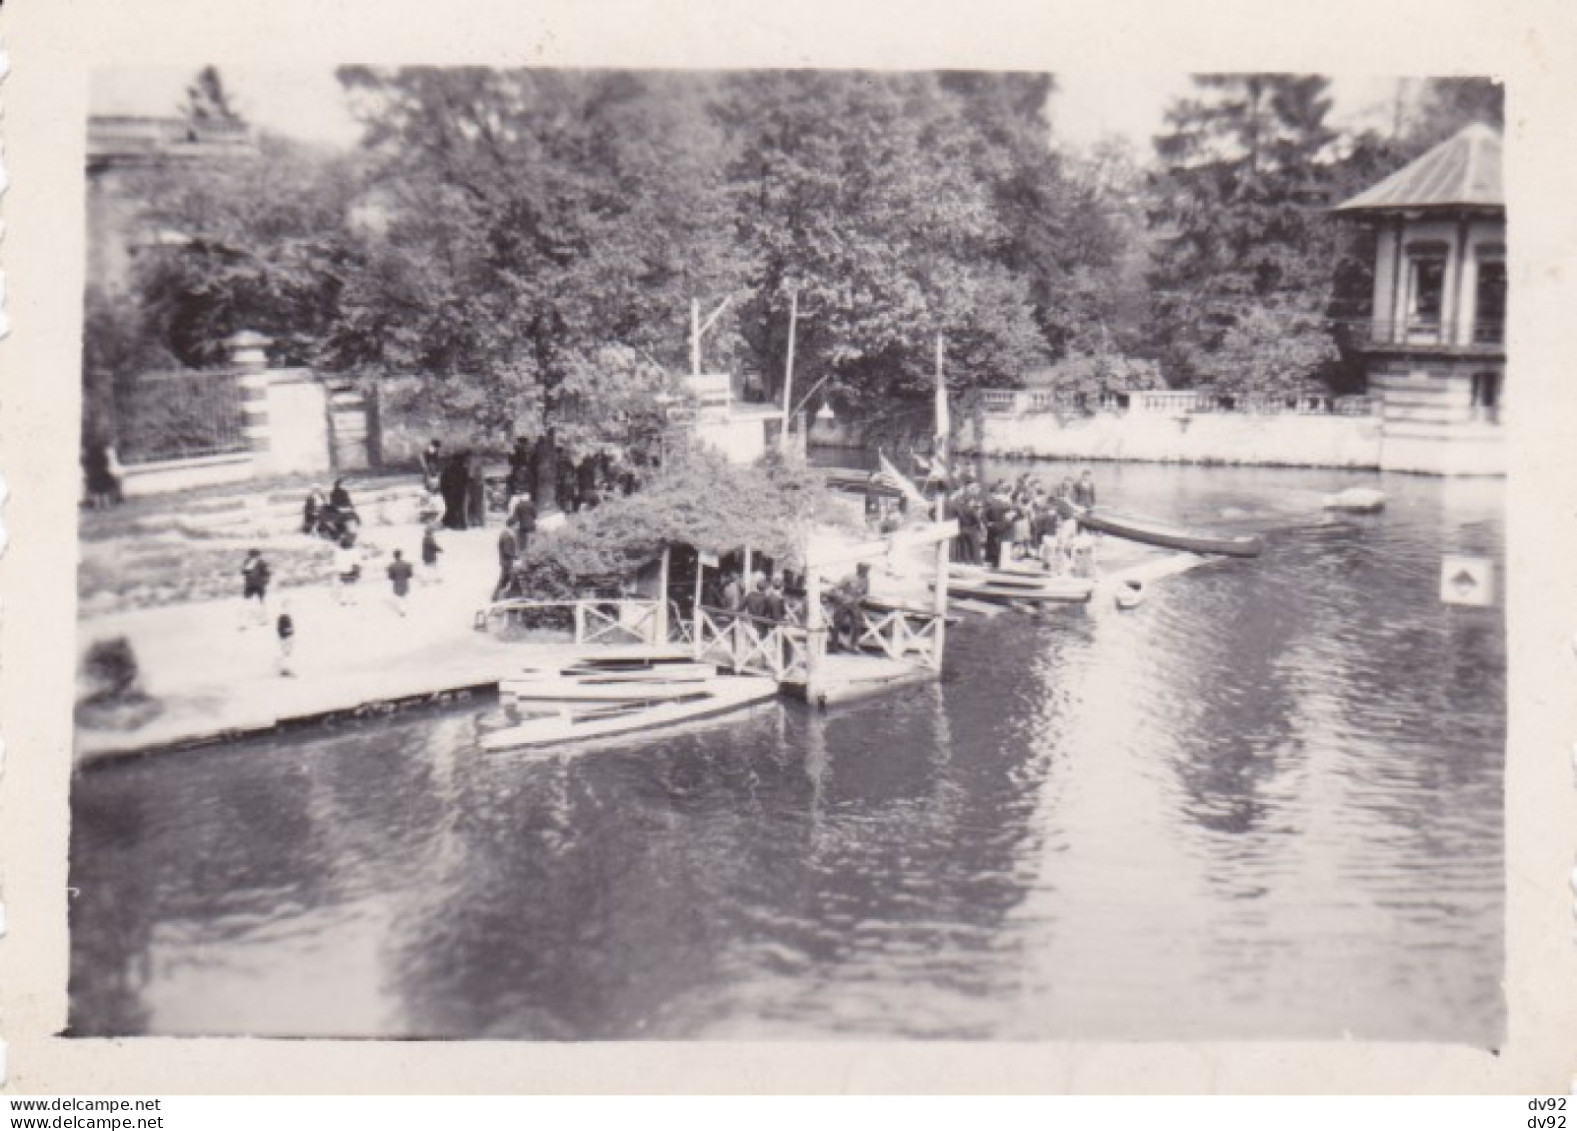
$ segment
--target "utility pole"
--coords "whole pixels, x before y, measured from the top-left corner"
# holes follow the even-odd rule
[[[701,376],[701,338],[716,322],[730,303],[733,295],[726,297],[708,317],[704,325],[700,320],[700,305],[698,299],[693,298],[691,302],[691,371],[694,376]]]
[[[691,372],[693,376],[699,376],[701,372],[700,363],[700,323],[699,300],[692,297],[691,306]]]
[[[790,291],[791,303],[783,398],[783,438],[786,443],[791,425],[790,414],[792,403],[793,372],[797,323],[797,288]]]

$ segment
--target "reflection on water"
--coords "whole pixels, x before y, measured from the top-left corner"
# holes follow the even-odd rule
[[[1344,477],[1315,473],[1132,467],[1101,469],[1103,496],[1138,511],[1271,531],[1263,559],[1215,564],[1156,584],[1139,611],[1095,607],[963,623],[950,634],[946,680],[822,715],[777,703],[688,732],[604,745],[566,757],[479,752],[473,711],[153,758],[89,771],[74,789],[71,1021],[75,1033],[279,1034],[571,1039],[712,1037],[1135,1038],[1342,1037],[1499,1043],[1501,1031],[1504,634],[1498,612],[1441,607],[1435,594],[1442,550],[1501,554],[1500,485],[1385,477],[1392,502],[1383,515],[1329,519],[1316,503]]]

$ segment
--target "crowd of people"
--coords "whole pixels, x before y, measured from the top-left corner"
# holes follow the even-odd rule
[[[756,572],[747,580],[737,570],[724,573],[718,593],[721,608],[726,614],[743,615],[759,622],[764,630],[777,623],[805,625],[806,596],[801,579],[786,571],[778,573]],[[870,565],[862,562],[854,572],[841,580],[822,595],[824,622],[828,629],[828,651],[853,650],[861,632],[861,609],[870,592]]]
[[[1086,509],[1095,507],[1097,494],[1092,474],[1086,469],[1078,480],[1068,475],[1049,489],[1039,478],[1025,473],[1012,482],[998,480],[988,487],[969,476],[946,496],[945,514],[960,524],[951,555],[955,562],[998,568],[1018,562],[1036,561],[1053,573],[1089,577],[1093,572],[1094,536],[1057,507],[1060,499]]]
[[[1029,473],[985,485],[967,472],[959,483],[927,483],[944,497],[944,514],[960,523],[951,554],[953,561],[996,568],[1031,561],[1055,574],[1094,576],[1094,536],[1057,506],[1063,499],[1085,509],[1095,507],[1097,494],[1092,474],[1086,469],[1078,479],[1068,475],[1050,487]],[[439,530],[481,525],[487,501],[480,459],[472,452],[445,455],[441,441],[434,439],[421,454],[421,475],[427,494],[421,515],[420,569],[397,548],[386,565],[390,603],[399,616],[405,617],[414,581],[441,582]],[[492,600],[529,597],[527,555],[540,518],[529,485],[535,482],[534,451],[527,441],[519,440],[510,457],[504,522],[497,540],[498,575]],[[338,605],[355,605],[368,555],[359,542],[361,521],[345,479],[340,477],[327,492],[312,488],[303,510],[302,531],[333,544],[332,581]],[[724,574],[711,594],[725,612],[771,623],[806,623],[803,581],[786,572],[752,571],[747,578],[737,569]],[[870,591],[868,564],[861,563],[855,572],[827,590],[822,599],[830,650],[853,649],[862,633],[862,610]],[[242,627],[268,623],[271,568],[259,550],[253,548],[242,563]],[[290,675],[296,623],[284,607],[273,621],[279,641],[280,674]],[[875,517],[893,523],[900,516],[878,512]],[[597,505],[595,487],[581,505]]]

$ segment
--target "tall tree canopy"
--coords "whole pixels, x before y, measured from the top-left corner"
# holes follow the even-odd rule
[[[715,155],[718,139],[706,117],[700,84],[683,76],[629,73],[417,68],[386,72],[352,68],[339,72],[367,129],[379,230],[369,241],[369,264],[346,286],[328,352],[343,365],[423,374],[437,397],[457,399],[486,434],[544,436],[545,460],[558,442],[591,451],[605,438],[601,398],[651,388],[660,360],[681,356],[689,296],[727,290],[735,273]]]
[[[227,339],[239,330],[261,331],[273,340],[273,357],[290,365],[316,362],[333,322],[340,290],[360,269],[359,251],[346,226],[360,185],[354,156],[327,155],[301,143],[264,134],[255,149],[197,168],[173,167],[149,173],[141,187],[144,203],[143,224],[154,238],[136,259],[132,282],[150,328],[164,348],[184,365],[199,366],[223,361]]]
[[[1338,354],[1326,321],[1336,236],[1321,208],[1328,190],[1335,132],[1324,121],[1330,108],[1327,79],[1317,76],[1243,74],[1196,76],[1196,96],[1176,102],[1167,114],[1168,132],[1155,139],[1161,169],[1155,176],[1153,222],[1163,230],[1150,281],[1156,293],[1156,346],[1172,382],[1204,385],[1234,393],[1286,393],[1317,384]]]
[[[1011,237],[976,158],[984,142],[965,115],[965,100],[947,91],[935,75],[828,72],[757,72],[723,80],[718,112],[732,142],[730,174],[739,243],[750,261],[750,296],[740,322],[755,357],[776,382],[781,380],[787,348],[790,294],[798,294],[796,353],[802,389],[826,377],[830,393],[845,402],[869,406],[885,395],[915,390],[929,383],[934,335],[946,334],[952,370],[982,379],[1009,379],[1044,355],[1045,343],[1035,325],[1028,282],[1013,272],[1003,252]]]

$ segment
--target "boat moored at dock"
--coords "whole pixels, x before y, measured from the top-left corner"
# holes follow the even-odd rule
[[[1177,527],[1152,519],[1119,514],[1092,507],[1084,507],[1065,499],[1058,499],[1055,504],[1062,516],[1076,521],[1085,528],[1140,543],[1194,553],[1240,557],[1255,557],[1263,551],[1263,541],[1256,535],[1236,535]]]

